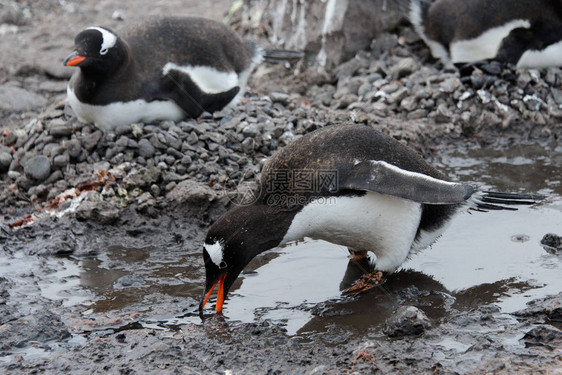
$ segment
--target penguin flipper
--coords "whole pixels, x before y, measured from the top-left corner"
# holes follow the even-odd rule
[[[341,182],[343,186],[339,186],[339,188],[370,191],[401,198],[421,203],[432,204],[450,204],[461,203],[467,200],[476,190],[471,186],[466,184],[452,182],[432,177],[421,173],[409,171],[400,168],[383,161],[372,160],[360,162],[355,165],[347,177]]]
[[[202,100],[201,104],[206,111],[211,113],[220,110],[229,104],[236,96],[240,90],[240,86],[236,86],[227,91],[214,94],[210,94],[202,93]]]
[[[231,102],[241,89],[237,86],[232,88],[224,92],[214,93],[210,94],[205,92],[187,75],[175,70],[170,70],[167,74],[162,77],[162,85],[165,89],[166,95],[166,99],[171,99],[189,116],[193,118],[199,117],[203,112],[207,112],[211,113],[219,110],[223,108]]]

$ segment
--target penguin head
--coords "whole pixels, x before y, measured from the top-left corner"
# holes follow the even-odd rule
[[[118,36],[110,30],[102,27],[89,27],[79,33],[75,38],[75,49],[64,61],[64,66],[75,66],[79,67],[83,70],[88,70],[102,72],[106,74],[115,70],[124,60],[126,56],[126,49],[124,44]]]
[[[217,301],[215,310],[217,314],[221,313],[223,304],[230,288],[239,275],[255,256],[280,244],[288,225],[283,225],[283,217],[287,216],[275,208],[265,205],[250,205],[246,206],[238,206],[230,210],[215,222],[208,232],[204,245],[203,258],[205,264],[206,278],[205,289],[199,307],[200,314],[214,289],[218,285]]]

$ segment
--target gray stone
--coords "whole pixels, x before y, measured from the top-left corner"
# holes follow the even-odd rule
[[[47,185],[52,184],[59,180],[63,179],[64,176],[60,169],[56,169],[44,182],[44,184]]]
[[[18,138],[18,133],[14,131],[9,131],[5,137],[4,140],[5,144],[8,146],[14,145],[17,142]]]
[[[119,138],[115,143],[115,145],[123,148],[123,149],[127,147],[129,142],[128,143],[129,139],[125,136],[123,135],[119,137]]]
[[[117,126],[114,131],[116,135],[116,136],[120,136],[129,134],[132,132],[132,128],[131,125],[119,125],[121,126]]]
[[[162,175],[160,169],[156,167],[151,167],[153,168],[142,169],[136,172],[131,173],[122,180],[128,190],[136,188],[146,188],[153,184],[158,183],[161,179]]]
[[[8,170],[12,161],[12,157],[9,153],[5,152],[0,152],[0,172],[4,172]]]
[[[69,155],[68,153],[64,153],[60,155],[57,155],[53,160],[53,167],[58,169],[59,168],[64,168],[69,162]]]
[[[82,144],[85,149],[89,152],[95,148],[100,140],[103,134],[103,133],[99,130],[87,135],[82,138]]]
[[[167,144],[177,150],[180,150],[181,148],[182,143],[181,139],[171,135],[170,133],[166,133],[165,135],[166,143]]]
[[[540,242],[543,246],[547,247],[553,250],[558,250],[558,251],[562,250],[562,237],[552,233],[547,233],[549,234],[544,235]]]
[[[391,74],[395,79],[399,79],[403,77],[407,76],[415,72],[420,68],[420,64],[412,57],[408,57],[400,60],[398,62],[392,69]]]
[[[49,134],[50,134],[55,137],[66,137],[71,135],[73,130],[71,124],[67,123],[61,123],[63,124],[58,124],[49,128]]]
[[[139,155],[145,158],[149,158],[153,156],[155,152],[155,148],[154,147],[148,140],[143,138],[138,143],[138,147],[137,151]]]
[[[390,337],[416,336],[422,334],[427,329],[431,328],[431,321],[423,311],[413,306],[400,306],[396,312],[386,321],[382,331]]]
[[[38,181],[42,181],[46,179],[50,175],[51,171],[51,164],[48,157],[43,155],[39,155],[31,158],[25,163],[24,167],[24,171],[27,176],[33,179]]]
[[[182,158],[184,154],[181,152],[175,149],[176,148],[169,147],[166,151],[167,154],[172,156],[176,159],[180,159]]]
[[[410,112],[416,109],[417,107],[417,101],[415,97],[412,97],[411,96],[404,98],[400,103],[400,107],[404,109],[409,112]]]
[[[0,88],[0,110],[15,111],[32,110],[46,106],[47,100],[42,96],[18,87],[6,85],[2,85]]]
[[[273,103],[280,103],[284,105],[287,105],[289,102],[289,95],[285,93],[275,92],[272,93],[268,95],[271,99]]]
[[[249,124],[243,128],[242,132],[245,137],[255,137],[259,132],[259,130],[256,124]]]
[[[111,224],[117,221],[120,214],[120,210],[116,207],[110,203],[105,201],[99,201],[95,202],[91,201],[83,201],[76,210],[75,214],[77,219],[85,221],[85,220],[92,221],[102,224]]]
[[[79,140],[75,139],[68,140],[70,141],[65,142],[66,148],[68,153],[71,158],[75,159],[79,157],[81,152],[81,145]]]
[[[165,150],[168,146],[164,143],[161,141],[166,141],[164,136],[160,134],[152,134],[149,139],[150,142],[154,148],[162,150]],[[160,139],[159,135],[162,137]]]
[[[23,190],[27,190],[31,188],[33,186],[34,182],[32,179],[24,175],[23,175],[18,178],[17,178],[15,182],[18,187]]]
[[[554,326],[547,324],[535,327],[528,331],[522,339],[527,347],[530,346],[537,346],[544,347],[551,350],[559,349],[562,345],[562,331]]]

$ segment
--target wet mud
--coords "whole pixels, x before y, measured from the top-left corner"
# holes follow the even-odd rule
[[[377,114],[353,112],[352,122],[369,122],[421,152],[434,165],[456,181],[478,181],[482,189],[543,194],[547,199],[514,212],[470,212],[459,214],[441,239],[430,248],[413,256],[381,285],[355,296],[341,294],[369,267],[348,259],[347,249],[324,242],[308,240],[261,254],[248,266],[232,288],[222,316],[213,316],[211,306],[201,318],[197,310],[205,279],[200,247],[208,227],[232,204],[230,192],[242,178],[236,177],[232,186],[221,180],[205,133],[222,145],[216,126],[234,129],[243,139],[255,137],[255,144],[236,145],[235,151],[219,159],[239,167],[250,182],[256,177],[263,159],[295,137],[319,127],[351,120],[344,102],[358,100],[358,95],[334,94],[349,85],[360,58],[338,68],[348,85],[338,84],[321,73],[308,71],[302,81],[277,65],[249,82],[258,93],[250,93],[244,106],[220,117],[203,118],[201,123],[184,123],[181,130],[193,137],[197,155],[203,143],[210,155],[185,181],[165,169],[158,178],[137,174],[139,190],[127,201],[116,196],[100,201],[102,186],[97,186],[79,205],[61,201],[53,213],[38,209],[36,198],[42,194],[36,186],[21,187],[4,172],[1,188],[14,190],[2,200],[0,230],[0,372],[10,374],[33,373],[173,373],[216,374],[465,373],[558,373],[562,367],[562,252],[540,242],[547,233],[562,235],[562,152],[558,139],[560,123],[556,114],[534,125],[527,115],[522,123],[495,118],[474,120],[481,109],[475,98],[469,109],[473,114],[464,124],[443,105],[448,96],[439,93],[437,121],[420,123],[417,112],[391,114],[406,94],[384,106],[378,101]],[[115,2],[49,2],[29,2],[33,11],[44,12],[29,26],[24,16],[19,22],[20,32],[6,37],[2,43],[30,42],[12,55],[0,57],[2,83],[17,81],[30,91],[36,86],[53,93],[45,104],[53,117],[41,117],[47,128],[65,115],[63,101],[67,73],[43,61],[22,65],[21,60],[32,60],[39,50],[51,59],[63,58],[72,45],[73,29],[84,23],[102,22],[118,27],[121,21],[110,16],[119,8]],[[43,102],[34,109],[2,111],[3,130],[18,129],[40,115]],[[88,170],[110,169],[105,155],[113,162],[115,142],[102,138],[99,145],[90,145],[101,160],[87,160],[79,167]],[[179,9],[182,4],[141,2],[152,14]],[[227,11],[229,4],[220,1],[213,12],[194,1],[194,10],[210,17]],[[308,95],[305,100],[268,92],[266,87]],[[138,17],[142,5],[124,7],[124,17]],[[432,62],[413,61],[425,65],[422,73],[439,74]],[[72,123],[71,132],[91,134],[95,131]],[[47,33],[61,37],[46,45],[40,35]],[[36,217],[31,224],[11,225],[32,214]],[[75,184],[91,182],[91,175],[80,179],[69,174]],[[262,124],[269,138],[261,140],[256,124]],[[114,169],[113,173],[126,182],[125,172]],[[64,21],[68,27],[61,33],[57,25]],[[269,83],[269,78],[283,73],[287,75]],[[145,133],[157,137],[160,133],[150,129]],[[545,86],[544,81],[537,79],[536,86]],[[430,93],[421,100],[430,102]]]

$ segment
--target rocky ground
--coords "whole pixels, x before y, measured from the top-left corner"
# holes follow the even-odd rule
[[[87,257],[117,242],[127,246],[163,246],[198,254],[207,226],[229,207],[241,182],[253,183],[267,157],[303,134],[331,124],[356,123],[375,127],[429,156],[438,149],[509,145],[528,142],[558,142],[562,133],[562,69],[518,71],[492,63],[450,71],[431,59],[427,49],[407,26],[398,35],[385,34],[373,41],[371,48],[329,73],[305,60],[293,65],[263,65],[254,73],[245,100],[237,106],[196,120],[122,126],[113,134],[104,134],[93,126],[78,122],[65,103],[66,82],[72,70],[62,67],[62,60],[71,51],[73,35],[84,26],[98,23],[116,28],[137,17],[141,9],[149,9],[149,13],[201,14],[218,18],[229,9],[229,1],[220,1],[211,9],[194,0],[192,9],[177,1],[163,3],[122,1],[0,1],[0,42],[5,53],[0,58],[0,216],[0,245],[4,254]],[[560,321],[561,294],[537,303],[513,317],[502,314],[490,304],[468,312],[451,311],[449,318],[428,331],[410,310],[411,325],[425,336],[390,341],[348,337],[338,345],[327,345],[321,340],[300,344],[271,323],[231,326],[217,318],[208,319],[203,325],[185,325],[175,332],[140,329],[88,338],[87,342],[70,345],[55,358],[17,359],[0,364],[6,372],[37,371],[134,372],[157,371],[200,373],[216,372],[253,373],[427,372],[539,372],[560,368],[560,330],[542,322]],[[74,330],[83,331],[84,322],[71,321],[75,313],[45,299],[21,301],[10,290],[12,281],[0,277],[0,336],[2,355],[11,355],[16,348],[66,340]],[[426,342],[438,342],[444,336],[467,345],[462,355],[453,349],[427,350]],[[163,302],[161,308],[179,312],[192,309],[196,302],[187,300],[175,307],[172,301]],[[37,269],[21,275],[36,281],[49,274],[41,260]],[[476,335],[470,327],[484,324],[500,334]],[[520,346],[504,345],[516,332],[527,332]],[[203,280],[202,271],[195,268],[193,276]],[[389,337],[396,331],[387,327]]]

